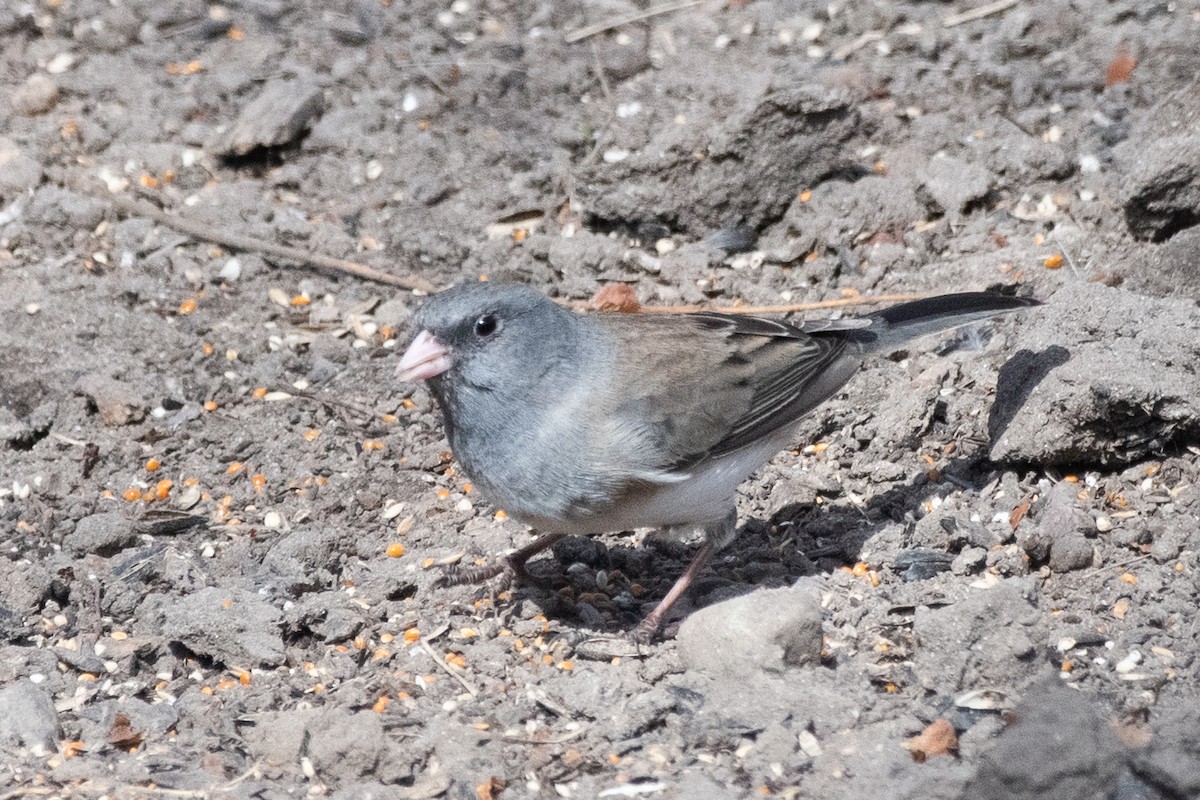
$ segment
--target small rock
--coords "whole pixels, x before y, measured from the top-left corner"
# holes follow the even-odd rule
[[[976,776],[964,797],[1013,800],[1033,800],[1046,797],[1085,798],[1108,796],[1125,761],[1114,734],[1094,707],[1095,701],[1083,693],[1049,683],[1033,689],[1019,705],[1014,716],[1015,722],[1001,733],[996,742],[985,754]]]
[[[99,199],[48,184],[38,187],[25,212],[28,221],[58,228],[68,228],[92,230],[104,219],[107,209],[106,204]]]
[[[413,312],[413,304],[409,295],[399,294],[394,297],[381,303],[375,310],[373,315],[376,322],[382,326],[387,326],[398,329],[406,325]]]
[[[33,116],[47,112],[55,106],[59,97],[59,88],[52,78],[42,73],[34,73],[25,82],[12,93],[10,102],[17,112],[25,116]]]
[[[40,163],[20,149],[16,143],[9,139],[0,136],[0,197],[24,192],[37,186],[43,177],[43,169]]]
[[[0,406],[0,444],[10,445],[18,445],[23,442],[28,441],[32,438],[32,430],[26,422],[20,419],[7,407]]]
[[[819,660],[823,643],[822,619],[819,590],[808,582],[803,581],[791,587],[755,591],[696,611],[684,621],[676,637],[681,658],[688,667],[715,677],[737,678],[757,669],[780,674],[790,668]]]
[[[339,777],[343,780],[365,777],[373,774],[387,738],[384,732],[380,714],[367,710],[352,713],[343,708],[331,707],[314,719],[307,729],[307,753],[318,775]]]
[[[259,148],[279,147],[293,142],[306,130],[321,113],[324,107],[323,95],[319,87],[294,80],[277,80],[268,84],[256,98],[244,107],[233,125],[211,148],[223,158],[244,156]]]
[[[107,557],[114,554],[136,542],[136,534],[132,525],[122,514],[115,512],[108,512],[91,515],[79,521],[74,531],[64,538],[63,545],[70,552],[76,555],[94,554]]]
[[[1164,563],[1178,558],[1185,544],[1189,539],[1189,531],[1177,528],[1168,528],[1155,533],[1150,550],[1151,557],[1159,563]]]
[[[282,711],[269,711],[253,716],[253,724],[245,727],[242,736],[249,753],[256,758],[263,759],[274,765],[297,764],[301,756],[305,754],[305,746],[309,735],[308,726],[313,719],[321,715],[320,711],[308,707]]]
[[[963,211],[972,203],[980,200],[985,197],[993,185],[994,177],[990,172],[982,167],[951,157],[936,157],[931,159],[923,176],[922,185],[929,198],[943,213],[956,216]]]
[[[145,417],[145,401],[138,391],[131,385],[99,373],[87,373],[76,382],[75,389],[77,393],[85,395],[93,402],[104,424],[113,427],[139,422]]]
[[[570,536],[560,540],[553,545],[552,550],[556,559],[561,563],[568,566],[577,563],[585,564],[591,567],[600,568],[609,566],[609,556],[608,549],[599,541],[591,537],[583,536]]]
[[[234,257],[227,260],[218,272],[218,276],[223,280],[230,283],[236,282],[242,276],[242,267],[241,262],[238,258]]]
[[[1053,572],[1066,572],[1089,567],[1093,564],[1093,544],[1079,533],[1072,531],[1055,538],[1051,544],[1048,565]]]
[[[58,740],[63,737],[52,699],[48,693],[31,682],[23,680],[0,690],[0,753],[12,753],[21,748],[26,748],[38,757],[54,752]]]
[[[228,590],[209,587],[184,597],[169,597],[159,594],[149,595],[139,611],[146,625],[165,638],[179,642],[193,652],[224,664],[276,666],[284,660],[284,649],[281,633],[282,613],[255,593],[236,589]]]
[[[931,550],[916,549],[903,551],[896,556],[894,564],[903,581],[908,582],[923,580],[935,577],[941,572],[951,569],[953,559],[945,553]]]
[[[986,563],[988,551],[981,547],[966,547],[955,557],[951,564],[951,571],[957,575],[974,574],[982,569]]]

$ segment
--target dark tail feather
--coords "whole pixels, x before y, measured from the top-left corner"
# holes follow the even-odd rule
[[[901,304],[868,315],[872,322],[870,327],[852,332],[852,338],[865,344],[872,350],[886,350],[923,336],[989,318],[997,315],[1040,305],[1040,300],[980,292],[945,295]]]

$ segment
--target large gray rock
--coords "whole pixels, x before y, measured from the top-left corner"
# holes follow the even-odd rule
[[[1151,784],[1164,790],[1172,797],[1200,797],[1200,704],[1193,700],[1184,700],[1180,705],[1164,708],[1155,725],[1154,735],[1148,747],[1135,754],[1133,761],[1135,773],[1144,778]]]
[[[1137,237],[1159,241],[1168,239],[1180,230],[1200,223],[1200,86],[1198,81],[1167,95],[1135,129],[1129,139],[1115,149],[1117,171],[1121,176],[1118,189],[1126,220],[1131,232]]]
[[[1120,796],[1110,792],[1123,765],[1125,755],[1111,729],[1098,713],[1096,701],[1081,692],[1058,685],[1055,678],[1050,678],[1027,695],[1016,711],[1014,724],[1004,731],[984,757],[975,779],[961,797],[965,800],[1037,800],[1050,797],[1076,800]]]
[[[730,115],[721,127],[697,135],[691,126],[667,125],[647,141],[617,139],[608,149],[630,151],[627,157],[614,163],[604,160],[583,168],[575,184],[578,198],[589,217],[636,229],[639,224],[653,223],[703,236],[717,229],[740,227],[757,230],[780,217],[799,190],[814,183],[837,163],[843,143],[855,133],[858,115],[846,99],[817,87],[790,86],[768,90],[740,114]]]
[[[0,753],[12,754],[24,748],[39,756],[44,756],[54,751],[62,733],[52,699],[46,691],[28,680],[22,680],[0,690]]]
[[[292,143],[302,135],[320,115],[324,107],[323,94],[319,87],[299,80],[275,80],[268,83],[256,97],[244,106],[237,119],[211,146],[218,155],[226,157],[244,156],[259,148],[279,147]]]
[[[823,643],[822,620],[819,589],[803,580],[799,585],[786,588],[759,590],[703,608],[690,615],[681,626],[676,638],[681,658],[688,667],[714,677],[736,678],[752,671],[778,673],[819,659]]]
[[[227,665],[245,667],[262,665],[275,666],[284,661],[284,647],[281,635],[282,613],[259,595],[242,590],[208,587],[189,595],[178,597],[155,594],[148,596],[138,613],[143,625],[159,636],[180,643],[193,652]]]
[[[1037,642],[1045,641],[1047,636],[1036,611],[1036,596],[1033,582],[1023,579],[1008,579],[989,589],[975,590],[963,600],[938,608],[918,607],[914,617],[913,631],[917,644],[914,668],[922,686],[942,693],[981,688],[995,688],[1010,691],[1025,681],[1028,675],[1028,660],[1036,654]]]
[[[85,517],[78,522],[75,530],[64,538],[63,545],[70,552],[77,555],[92,554],[110,556],[131,545],[138,539],[133,524],[120,512],[103,512]]]
[[[1200,441],[1200,375],[1194,368],[1200,361],[1200,311],[1193,302],[1142,297],[1091,282],[1066,287],[1047,300],[1047,305],[1028,314],[1018,329],[1015,354],[1001,370],[989,425],[992,459],[999,462],[1037,463],[1044,466],[1135,462],[1174,446]]]

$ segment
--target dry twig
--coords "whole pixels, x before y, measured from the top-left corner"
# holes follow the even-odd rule
[[[110,196],[108,200],[115,210],[127,215],[146,217],[181,233],[238,250],[255,252],[293,261],[312,267],[345,273],[369,280],[411,290],[429,293],[437,291],[437,287],[426,279],[416,276],[399,276],[383,272],[362,264],[271,242],[253,237],[226,231],[210,225],[178,216],[159,209],[148,203],[119,196]]]
[[[421,639],[418,643],[434,661],[437,665],[462,685],[467,692],[473,697],[478,696],[478,690],[468,682],[460,675],[434,651],[425,639]]]
[[[1000,13],[1018,4],[1021,0],[995,0],[995,1],[970,10],[949,16],[943,20],[943,26],[947,28],[984,18],[991,15]]]
[[[803,303],[765,306],[734,306],[720,307],[699,305],[695,306],[644,306],[639,309],[639,313],[677,314],[703,312],[712,312],[730,315],[779,315],[864,305],[872,305],[923,299],[929,295],[917,294],[889,294],[887,295],[861,296]],[[587,304],[580,304],[580,308],[587,308]]]
[[[831,53],[830,58],[835,61],[841,61],[846,59],[850,55],[856,51],[870,44],[884,39],[885,35],[885,31],[875,30],[871,30],[861,34],[855,39],[847,43],[842,44]]]
[[[583,27],[570,32],[565,36],[565,42],[571,44],[600,33],[657,16],[672,13],[702,4],[708,0],[685,0],[681,2],[668,3],[636,13]]]

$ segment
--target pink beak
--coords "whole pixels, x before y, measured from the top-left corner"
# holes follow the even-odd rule
[[[409,381],[426,380],[441,374],[451,368],[452,362],[449,349],[428,332],[423,330],[416,337],[402,356],[396,370],[396,377],[401,381]]]

